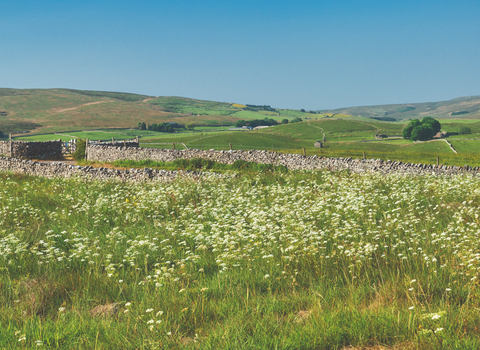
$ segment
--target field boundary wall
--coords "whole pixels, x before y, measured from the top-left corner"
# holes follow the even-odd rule
[[[467,172],[475,174],[479,171],[479,167],[463,166],[465,167],[424,164],[416,164],[407,162],[366,159],[340,158],[330,158],[315,156],[306,156],[295,154],[285,154],[273,152],[256,150],[244,151],[239,150],[227,151],[208,151],[191,149],[187,150],[158,149],[150,148],[131,148],[93,145],[89,144],[87,152],[87,161],[112,162],[118,160],[132,160],[137,161],[146,160],[170,162],[179,159],[203,158],[226,164],[232,164],[238,160],[264,164],[283,165],[289,169],[302,170],[328,169],[333,170],[348,170],[359,173],[363,172],[378,171],[386,173],[396,172],[403,173],[423,173],[452,174],[462,172]]]
[[[0,155],[17,158],[30,159],[60,159],[62,156],[62,140],[56,140],[54,141],[0,141]]]

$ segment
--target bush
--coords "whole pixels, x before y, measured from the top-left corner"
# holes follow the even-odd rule
[[[86,148],[86,140],[84,139],[77,139],[76,144],[76,150],[73,154],[74,159],[78,161],[84,160],[85,156]]]
[[[472,132],[470,127],[467,127],[465,126],[460,129],[460,134],[464,135],[465,134],[471,134]]]
[[[196,125],[195,123],[187,123],[186,125],[186,129],[190,130],[194,130],[194,129]]]
[[[282,119],[281,124],[288,124],[289,120],[288,122],[288,119]]]
[[[3,132],[0,130],[0,138],[3,138],[4,136]]]

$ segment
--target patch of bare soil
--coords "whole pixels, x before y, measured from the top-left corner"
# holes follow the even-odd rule
[[[91,105],[99,104],[109,102],[114,102],[112,101],[95,101],[97,102],[92,102],[81,105],[76,107],[60,109],[61,110],[56,110],[53,112],[58,113],[74,110],[75,110],[79,108]]]

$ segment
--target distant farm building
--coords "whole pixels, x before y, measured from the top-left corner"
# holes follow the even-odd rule
[[[317,141],[314,143],[314,147],[317,148],[323,148],[323,143],[321,141]]]

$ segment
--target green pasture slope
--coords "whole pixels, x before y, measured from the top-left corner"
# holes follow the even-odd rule
[[[139,122],[145,122],[149,124],[171,121],[182,124],[193,123],[200,125],[233,125],[240,119],[262,119],[266,117],[280,120],[285,118],[290,119],[297,117],[320,117],[324,115],[305,113],[299,111],[278,109],[273,112],[254,107],[247,107],[239,104],[201,100],[179,97],[158,97],[117,92],[90,91],[66,89],[0,89],[0,130],[5,133],[29,130],[34,134],[106,128],[127,128],[136,127]]]

